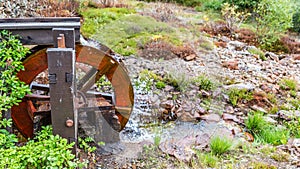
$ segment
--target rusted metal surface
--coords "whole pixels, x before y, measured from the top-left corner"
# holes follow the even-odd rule
[[[10,18],[0,19],[0,30],[7,30],[11,31],[14,35],[20,35],[22,44],[27,45],[53,45],[54,41],[53,40],[53,34],[52,29],[59,28],[69,28],[74,29],[75,35],[75,40],[77,43],[80,39],[80,19],[79,17],[67,18],[54,18],[50,18],[46,17],[48,18],[20,18],[12,19]]]
[[[109,114],[104,116],[105,120],[109,123],[106,125],[115,125],[114,129],[119,130],[124,128],[128,120],[132,110],[133,106],[133,98],[134,98],[132,85],[125,69],[122,65],[118,64],[116,60],[109,55],[97,49],[88,46],[76,45],[76,62],[84,63],[90,65],[97,70],[97,72],[94,81],[91,81],[94,83],[99,80],[99,79],[103,73],[111,83],[114,90],[115,97],[109,94],[102,93],[93,91],[88,91],[84,94],[88,97],[93,95],[97,98],[102,96],[110,102],[110,105],[101,105],[90,107],[91,111],[108,108],[108,111],[114,109],[117,116],[117,121],[119,121],[120,128],[115,124],[114,117],[110,117]],[[25,71],[18,72],[18,77],[23,81],[28,84],[29,84],[34,80],[37,75],[47,69],[48,65],[48,62],[46,54],[46,49],[42,49],[32,54],[24,60],[23,65],[24,63]],[[32,137],[33,133],[33,123],[32,118],[27,111],[27,104],[26,99],[18,105],[12,108],[12,118],[15,123],[17,128],[21,131],[22,134],[28,137]],[[45,85],[40,86],[36,85],[45,90],[47,90],[47,86]],[[90,111],[83,108],[79,108],[80,111]],[[97,118],[99,113],[94,113]],[[87,84],[83,81],[84,85],[83,86]],[[90,77],[86,79],[91,79]],[[103,133],[105,133],[103,128]]]

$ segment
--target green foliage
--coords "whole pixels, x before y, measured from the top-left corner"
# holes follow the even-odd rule
[[[256,162],[253,162],[251,165],[252,168],[255,169],[277,169],[277,167],[272,165],[267,164],[263,162],[258,162],[260,161]]]
[[[234,5],[231,5],[227,3],[224,3],[222,6],[222,8],[221,12],[226,24],[226,26],[230,31],[232,34],[236,29],[240,28],[240,26],[244,21],[245,20],[251,15],[250,13],[238,12],[237,9],[238,7]]]
[[[280,128],[273,125],[267,125],[259,132],[258,137],[265,142],[274,145],[286,144],[289,137],[289,131],[284,128]]]
[[[84,17],[84,21],[81,28],[81,32],[84,36],[89,37],[93,37],[91,36],[95,35],[98,30],[99,29],[107,24],[119,19],[120,18],[128,14],[136,13],[135,12],[135,11],[131,9],[123,8],[103,8],[99,9],[93,8],[87,8],[86,10],[82,10],[80,14]]]
[[[195,150],[196,156],[196,160],[192,161],[191,166],[192,164],[192,168],[202,168],[209,167],[213,168],[216,167],[219,160],[217,156],[216,156],[211,153],[204,153],[198,150],[196,152]]]
[[[297,85],[298,85],[296,80],[284,78],[285,79],[282,79],[279,83],[280,88],[284,90],[295,90],[297,89]]]
[[[249,115],[245,122],[245,125],[247,129],[248,129],[250,133],[254,135],[257,134],[262,131],[267,124],[267,123],[263,117],[263,114],[259,112],[254,112],[254,113]]]
[[[267,123],[262,114],[263,113],[257,112],[255,112],[251,115],[249,115],[245,122],[245,125],[249,132],[255,136],[255,139],[265,143],[269,143],[275,145],[285,144],[287,141],[289,137],[289,130],[283,127],[281,128],[271,124]]]
[[[175,89],[183,92],[187,89],[189,84],[190,84],[190,80],[189,79],[184,72],[181,72],[179,71],[175,73],[174,72],[170,72],[167,74],[166,75],[163,80],[164,80],[164,82],[174,87],[175,87]]]
[[[216,11],[220,11],[222,7],[222,5],[224,1],[225,0],[208,0],[210,1],[204,0],[198,0],[202,3],[200,5],[196,7],[196,10],[200,11],[211,10]]]
[[[264,52],[261,50],[257,48],[249,48],[248,51],[249,52],[253,55],[257,55],[261,60],[266,61],[267,59]]]
[[[12,123],[12,120],[11,119],[7,119],[3,118],[3,120],[2,118],[2,113],[0,113],[0,119],[1,119],[0,122],[0,149],[4,148],[8,148],[13,147],[18,140],[17,139],[15,135],[14,134],[10,134],[6,129],[3,128],[7,127],[11,127]]]
[[[293,137],[298,138],[300,138],[300,118],[296,118],[295,120],[294,117],[292,121],[284,121],[284,124],[289,131],[290,131],[290,135]]]
[[[229,151],[232,146],[232,140],[229,139],[225,137],[221,138],[219,136],[215,136],[217,137],[212,138],[210,142],[210,147],[212,154],[217,155],[221,155]]]
[[[90,137],[85,137],[87,138],[78,138],[79,146],[79,148],[83,149],[85,152],[94,152],[96,149],[96,147],[88,145],[90,144],[88,143],[93,143],[94,141],[94,139]]]
[[[1,79],[0,88],[0,112],[4,110],[5,111],[12,107],[14,105],[21,101],[20,99],[30,92],[29,87],[23,82],[19,81],[17,74],[20,70],[24,70],[24,66],[22,64],[22,60],[29,52],[28,48],[23,47],[20,41],[14,36],[12,36],[10,32],[6,31],[2,31],[0,34],[0,72],[0,81]]]
[[[139,77],[138,78],[135,82],[135,86],[136,86],[142,89],[142,90],[149,91],[151,90],[155,82],[160,83],[162,79],[161,77],[157,75],[152,71],[145,69],[143,70],[139,73]],[[158,84],[158,86],[157,88],[157,83],[156,85],[157,89],[158,87],[163,87],[163,84]]]
[[[161,89],[165,88],[166,84],[162,81],[159,81],[155,83],[155,85],[157,89]]]
[[[230,4],[235,5],[237,6],[239,10],[246,11],[244,10],[248,11],[251,11],[256,8],[257,5],[259,4],[260,0],[224,0],[224,2],[226,2]]]
[[[295,12],[293,16],[293,26],[292,30],[296,32],[300,33],[300,1],[296,0],[294,0],[295,6]]]
[[[112,49],[116,52],[121,54],[125,56],[136,54],[140,46],[142,46],[153,39],[154,36],[159,36],[171,43],[171,44],[176,43],[179,41],[177,37],[176,32],[173,28],[162,22],[157,22],[154,18],[133,14],[129,15],[126,15],[113,22],[109,23],[102,27],[97,30],[99,33],[95,34],[94,38],[99,41],[106,45]]]
[[[211,80],[205,76],[203,75],[196,77],[193,81],[194,84],[199,87],[200,90],[204,90],[208,91],[213,89],[215,86],[215,85],[212,80]]]
[[[236,106],[237,105],[239,101],[244,100],[249,101],[253,99],[253,94],[252,92],[245,89],[242,89],[232,88],[228,91],[229,99],[230,103],[234,106]]]
[[[258,17],[256,18],[257,22],[257,31],[259,40],[261,44],[261,47],[268,50],[276,50],[280,45],[279,41],[280,35],[281,33],[285,33],[288,29],[292,27],[292,22],[293,12],[294,10],[292,0],[260,0],[260,2],[257,7],[255,11],[257,13]]]
[[[73,168],[80,167],[80,168],[84,167],[84,164],[79,162],[71,152],[70,148],[71,149],[75,143],[69,144],[67,140],[57,136],[52,135],[51,127],[47,126],[42,128],[44,129],[36,136],[35,140],[31,140],[27,142],[27,144],[21,147],[17,147],[13,146],[9,148],[3,149],[5,148],[0,148],[0,168],[6,168],[11,169],[16,168],[20,169],[33,168],[41,168],[39,169],[48,168]]]

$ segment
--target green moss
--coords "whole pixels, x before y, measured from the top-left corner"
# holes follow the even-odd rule
[[[257,48],[249,48],[248,51],[249,52],[254,55],[257,55],[261,60],[266,61],[267,59],[263,51]]]
[[[279,83],[280,88],[284,90],[297,90],[297,85],[298,85],[296,80],[290,79],[284,78],[286,79],[282,79]]]
[[[266,164],[268,163],[260,162],[253,162],[251,165],[252,168],[255,169],[275,169],[278,168],[272,165]]]
[[[162,81],[157,81],[159,82],[155,82],[157,83],[155,84],[157,89],[161,89],[165,88],[166,84]]]
[[[111,48],[118,53],[127,56],[127,55],[136,54],[138,49],[138,44],[142,46],[147,42],[151,40],[156,36],[159,35],[165,40],[172,42],[178,41],[178,39],[174,32],[174,29],[170,27],[166,24],[161,22],[157,22],[157,21],[150,17],[133,14],[127,15],[122,17],[118,20],[107,24],[99,29],[93,38],[97,40]]]
[[[135,13],[135,11],[131,9],[123,8],[103,8],[99,9],[95,8],[88,8],[85,10],[81,11],[80,15],[81,13],[82,17],[83,15],[84,21],[81,28],[81,33],[86,37],[90,37],[95,34],[98,30],[100,28],[106,24],[107,24],[116,20],[125,15]]]

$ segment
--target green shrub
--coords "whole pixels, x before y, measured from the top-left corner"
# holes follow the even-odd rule
[[[226,2],[230,4],[238,6],[239,10],[242,10],[251,11],[256,8],[257,5],[259,4],[260,0],[224,0],[224,2]]]
[[[214,85],[213,81],[206,77],[202,75],[197,77],[193,80],[193,82],[194,84],[199,87],[200,90],[204,90],[208,91],[213,89],[215,87],[215,83]]]
[[[244,100],[249,101],[253,99],[253,94],[252,92],[245,89],[241,89],[233,88],[228,91],[229,99],[230,103],[234,106],[236,106],[237,105],[239,101]]]
[[[26,143],[26,145],[19,147],[11,147],[6,149],[0,148],[0,168],[12,168],[24,169],[31,168],[39,168],[43,169],[50,168],[70,168],[70,169],[78,167],[83,168],[84,164],[79,162],[72,153],[70,149],[73,147],[74,143],[68,144],[68,140],[57,136],[52,135],[52,131],[51,127],[47,126],[42,128],[44,129],[36,136],[35,140],[31,140]]]
[[[264,127],[264,129],[260,131],[258,137],[260,137],[260,139],[267,143],[274,145],[286,144],[289,137],[289,131],[285,128],[280,128],[273,125],[269,125],[269,126]]]
[[[217,137],[212,138],[210,142],[210,147],[212,154],[217,155],[221,155],[229,151],[232,146],[232,140],[229,139],[225,137],[221,138],[219,136],[215,136]]]
[[[21,101],[20,99],[30,92],[29,86],[23,82],[19,81],[17,74],[20,70],[24,70],[24,66],[22,64],[22,60],[29,52],[28,48],[23,47],[20,41],[14,36],[12,36],[10,32],[6,31],[2,31],[0,34],[0,81],[1,79],[0,88],[0,112],[4,110],[5,111],[12,107],[14,105]]]
[[[296,80],[284,78],[285,79],[282,79],[279,83],[280,88],[284,90],[295,90],[297,89],[297,85],[298,85]]]
[[[292,30],[296,32],[300,33],[300,2],[296,0],[294,0],[295,5],[296,7],[295,6],[295,11],[296,11],[293,16],[293,26]]]
[[[278,46],[282,46],[279,39],[280,39],[280,35],[281,33],[285,33],[288,29],[292,27],[292,19],[294,10],[292,0],[260,0],[260,2],[257,7],[255,11],[256,12],[258,17],[256,18],[257,22],[257,31],[259,40],[262,48],[269,50],[277,50]]]
[[[155,83],[155,85],[157,89],[161,89],[165,88],[166,84],[162,81],[159,81]]]
[[[267,123],[263,117],[263,114],[259,112],[254,112],[253,114],[249,115],[245,122],[245,125],[247,129],[248,129],[251,134],[255,135],[262,131],[267,124]]]
[[[222,3],[223,5],[224,0],[208,0],[210,1],[204,0],[199,0],[201,1],[201,5],[197,7],[197,10],[200,11],[211,10],[216,11],[220,11],[222,7]]]

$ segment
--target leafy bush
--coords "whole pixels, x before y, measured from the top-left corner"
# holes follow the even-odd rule
[[[237,6],[233,5],[233,6],[227,3],[225,3],[222,5],[222,9],[221,11],[222,15],[225,20],[227,28],[231,31],[231,33],[235,32],[236,29],[240,27],[240,26],[243,22],[245,20],[252,14],[248,13],[240,12],[235,11],[237,10]]]
[[[226,2],[230,4],[238,6],[239,10],[242,10],[251,11],[256,8],[256,7],[260,1],[261,0],[223,0]]]
[[[201,11],[207,10],[220,11],[222,7],[222,5],[224,1],[225,0],[208,0],[210,1],[204,0],[200,0],[201,4],[200,6],[196,7],[196,10]]]
[[[84,163],[80,163],[75,157],[72,153],[70,149],[73,147],[74,143],[68,144],[68,140],[60,137],[52,135],[52,128],[49,126],[46,127],[43,127],[43,130],[37,135],[36,140],[31,140],[26,143],[26,145],[20,147],[12,146],[6,149],[0,147],[0,168],[16,168],[20,169],[35,168],[42,168],[40,169],[49,168],[73,168],[80,167],[80,168],[84,167]]]
[[[261,0],[256,10],[255,11],[258,15],[256,19],[257,21],[257,32],[259,37],[258,37],[262,47],[265,49],[272,50],[276,50],[276,46],[280,46],[281,44],[279,43],[280,37],[280,33],[285,33],[288,29],[292,27],[293,7],[293,5],[292,0]]]
[[[12,107],[14,105],[21,101],[20,99],[30,92],[29,87],[23,82],[19,81],[17,74],[20,70],[24,70],[24,66],[22,64],[22,60],[29,52],[28,48],[23,47],[20,41],[16,37],[11,35],[8,31],[2,31],[0,34],[0,77],[1,81],[0,86],[0,112],[4,110],[5,111]]]

